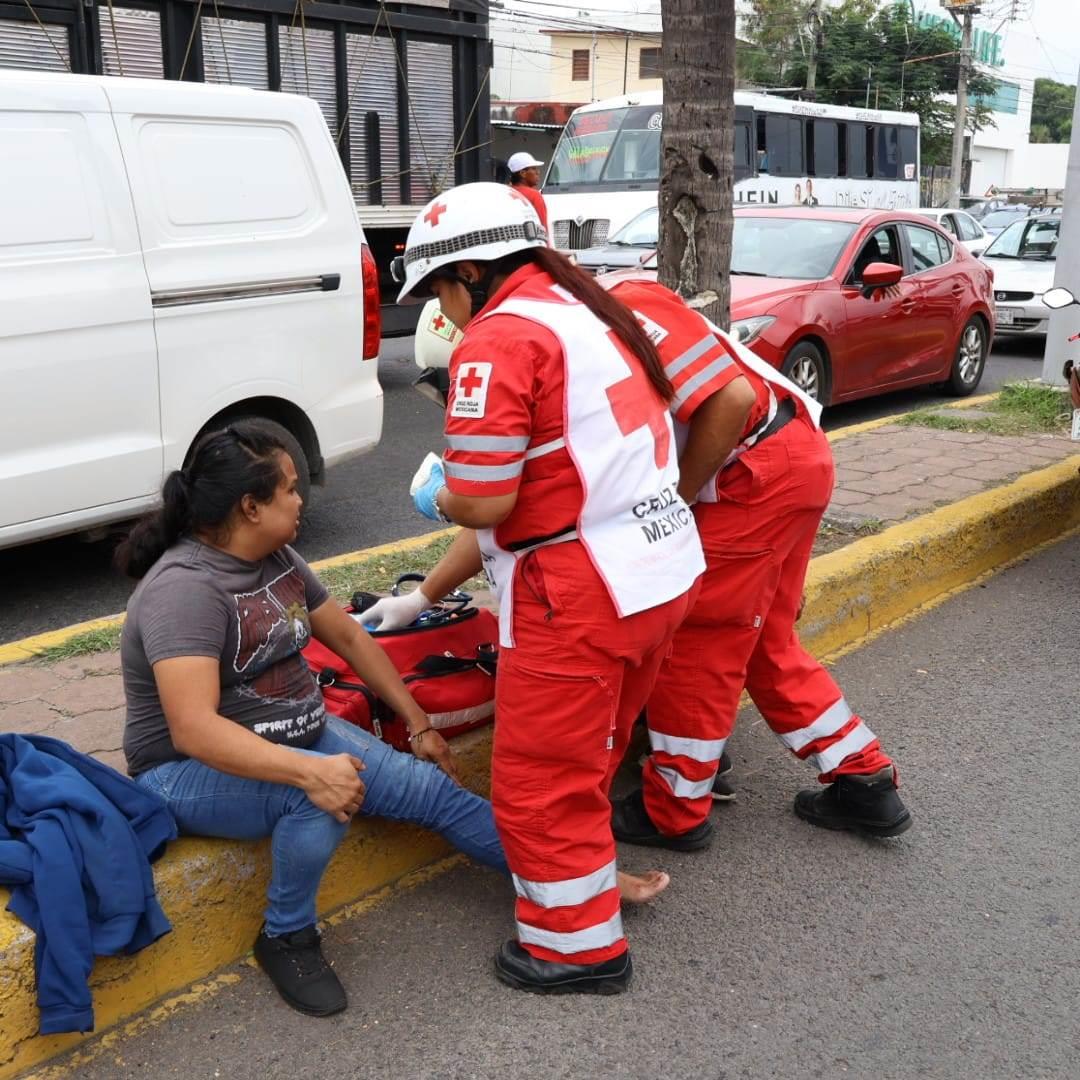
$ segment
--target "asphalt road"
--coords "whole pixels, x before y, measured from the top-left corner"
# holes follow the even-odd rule
[[[316,490],[298,547],[307,559],[318,559],[429,531],[434,526],[414,512],[407,494],[408,482],[425,452],[442,448],[440,410],[410,388],[417,371],[412,361],[412,338],[387,340],[380,364],[380,378],[386,392],[383,440],[374,452],[330,470],[326,487]],[[132,586],[109,565],[116,537],[92,545],[71,537],[0,551],[0,644],[123,610]],[[1042,339],[999,342],[991,356],[980,389],[985,393],[1007,381],[1041,375]],[[836,428],[950,399],[920,389],[832,408],[825,415],[826,428]]]
[[[898,762],[915,825],[901,839],[874,841],[816,830],[791,814],[790,797],[811,778],[751,713],[742,717],[732,743],[738,801],[714,810],[719,840],[709,852],[679,856],[623,847],[624,867],[664,866],[674,882],[658,903],[626,916],[637,975],[630,993],[617,998],[539,998],[502,988],[491,972],[492,952],[512,932],[510,888],[494,874],[465,865],[328,931],[325,946],[352,997],[348,1012],[324,1021],[303,1018],[279,1001],[260,971],[238,964],[239,982],[78,1067],[79,1079],[228,1077],[232,1080],[345,1077],[488,1078],[701,1078],[711,1080],[856,1077],[860,1080],[1068,1080],[1078,1075],[1080,970],[1075,784],[1080,765],[1073,700],[1080,692],[1076,640],[1080,538],[1070,539],[837,662],[836,679]]]

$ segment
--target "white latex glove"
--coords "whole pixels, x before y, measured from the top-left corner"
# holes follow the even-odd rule
[[[421,587],[402,595],[385,597],[369,608],[353,617],[365,625],[374,625],[377,629],[385,631],[400,629],[413,623],[420,614],[436,604],[423,593]]]

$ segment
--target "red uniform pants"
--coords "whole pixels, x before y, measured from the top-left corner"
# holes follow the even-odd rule
[[[513,627],[516,646],[501,653],[496,686],[496,715],[492,767],[492,801],[495,820],[515,882],[518,941],[538,959],[591,965],[621,955],[627,948],[622,926],[608,791],[627,745],[634,721],[644,706],[676,629],[689,611],[692,594],[621,619],[580,542],[569,542],[538,549],[522,558],[515,575]]]
[[[708,565],[695,604],[677,635],[648,704],[647,716],[652,753],[643,774],[645,808],[654,824],[666,835],[682,834],[704,821],[711,806],[711,788],[723,747],[734,725],[740,696],[744,687],[773,731],[796,756],[813,764],[826,784],[839,774],[869,774],[892,764],[869,729],[850,708],[830,674],[802,648],[794,628],[815,537],[833,489],[835,467],[826,437],[801,416],[724,470],[719,503],[698,503],[694,510]]]

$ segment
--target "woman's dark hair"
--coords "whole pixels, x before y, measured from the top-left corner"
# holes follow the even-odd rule
[[[665,371],[657,349],[631,310],[608,292],[591,277],[558,252],[546,247],[532,247],[508,256],[492,264],[498,273],[507,273],[531,262],[547,273],[554,281],[587,307],[599,319],[612,329],[627,348],[641,360],[652,385],[665,402],[670,402],[674,395],[674,388]]]
[[[171,473],[165,481],[162,492],[162,506],[142,517],[116,551],[115,562],[119,569],[131,578],[141,579],[159,558],[183,536],[196,531],[220,531],[246,494],[261,503],[270,502],[282,478],[280,456],[286,449],[278,437],[255,419],[234,422],[222,430],[207,433],[197,443],[185,468]]]

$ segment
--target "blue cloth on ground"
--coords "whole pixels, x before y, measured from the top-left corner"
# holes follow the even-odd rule
[[[95,956],[136,952],[172,929],[157,901],[150,864],[177,835],[176,825],[163,800],[107,766],[54,738],[3,733],[0,737],[0,883],[13,885],[9,909],[36,933],[35,962],[41,1034],[93,1030],[94,1018],[88,980]]]

